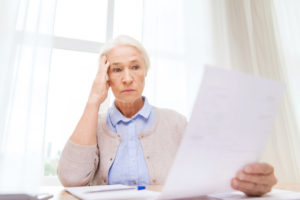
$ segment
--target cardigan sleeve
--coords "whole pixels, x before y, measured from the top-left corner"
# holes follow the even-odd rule
[[[63,151],[59,161],[57,172],[59,178],[64,187],[84,186],[89,185],[93,179],[99,163],[99,151],[97,145],[85,146],[76,144],[69,140],[66,144]]]

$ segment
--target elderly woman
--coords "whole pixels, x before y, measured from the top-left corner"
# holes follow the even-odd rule
[[[120,36],[111,42],[105,45],[100,57],[100,66],[92,87],[87,103],[81,118],[63,151],[58,168],[58,176],[64,186],[102,185],[107,184],[144,185],[157,184],[164,184],[187,123],[184,116],[172,110],[153,107],[142,94],[149,65],[149,59],[145,50],[139,42],[129,36]],[[233,188],[252,196],[258,196],[269,192],[276,181],[274,174],[273,167],[265,163],[253,163],[248,165],[233,178],[231,184]],[[106,98],[110,87],[115,97],[114,103],[104,116],[98,114],[100,108]]]

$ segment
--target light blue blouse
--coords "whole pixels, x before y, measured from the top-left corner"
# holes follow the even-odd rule
[[[108,178],[108,184],[114,184],[137,185],[150,185],[150,180],[147,165],[144,156],[143,149],[138,137],[139,133],[145,131],[149,130],[152,126],[154,122],[154,109],[143,96],[144,104],[141,110],[135,115],[131,118],[127,118],[116,108],[115,104],[108,110],[108,114],[107,116],[106,123],[110,130],[113,132],[121,134],[122,138],[114,161],[109,171]]]

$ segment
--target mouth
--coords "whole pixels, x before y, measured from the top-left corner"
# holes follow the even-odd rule
[[[122,93],[129,93],[134,91],[134,89],[125,89],[127,90],[123,90]]]

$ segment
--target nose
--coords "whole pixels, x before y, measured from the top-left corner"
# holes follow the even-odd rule
[[[123,84],[129,85],[130,84],[133,82],[133,78],[132,75],[128,69],[125,69],[124,72],[122,79]]]

